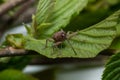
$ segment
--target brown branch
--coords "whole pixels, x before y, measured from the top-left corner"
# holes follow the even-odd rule
[[[85,63],[89,64],[87,63],[94,64],[99,64],[97,65],[102,64],[104,64],[104,59],[107,57],[105,56],[98,55],[97,57],[93,58],[86,58],[88,59],[84,58],[85,59],[81,58],[55,58],[57,59],[48,58],[44,56],[39,56],[39,54],[37,52],[24,50],[25,49],[16,49],[12,47],[6,47],[8,48],[1,49],[0,52],[0,57],[11,57],[18,56],[33,55],[38,55],[35,59],[34,58],[30,64],[31,65],[46,65],[47,63],[47,65],[51,64],[49,65],[54,64],[59,64],[68,63],[66,64],[74,63],[87,64]]]
[[[29,64],[33,65],[37,65],[35,64],[40,65],[46,65],[47,63],[47,65],[51,64],[49,65],[53,64],[57,64],[70,63],[74,63],[87,64],[85,63],[89,64],[87,63],[94,64],[104,64],[105,61],[104,60],[108,58],[110,56],[114,54],[115,53],[110,52],[110,54],[108,57],[109,52],[108,54],[108,51],[105,50],[103,55],[103,52],[101,56],[101,53],[97,56],[93,58],[55,58],[57,59],[48,58],[37,53],[38,52],[33,51],[29,51],[22,49],[16,49],[12,47],[6,47],[8,48],[0,49],[0,57],[9,57],[18,56],[33,55],[39,55],[37,56],[36,57],[36,58],[32,60],[33,61]],[[107,57],[106,55],[107,53]]]
[[[31,61],[30,65],[48,65],[57,64],[61,64],[68,63],[66,64],[77,63],[84,64],[88,63],[87,64],[89,63],[92,64],[90,63],[95,64],[104,64],[106,58],[107,60],[108,56],[99,55],[93,58],[55,58],[55,59],[43,57],[39,57],[39,56]]]
[[[16,49],[12,47],[7,47],[3,49],[0,49],[0,57],[6,57],[13,56],[17,56],[30,55],[36,55],[37,54],[38,56],[38,53],[34,51],[30,51],[23,49]],[[103,51],[98,55],[109,56],[110,56],[114,54],[115,52],[115,50],[108,49]],[[45,56],[44,58],[46,58]]]
[[[11,9],[21,4],[26,1],[28,0],[8,0],[8,1],[0,6],[0,16],[1,16],[7,12]]]
[[[65,64],[63,63],[72,64],[70,63],[75,64],[80,64],[78,63],[83,64],[89,64],[87,63],[92,64],[94,64],[99,65],[104,64],[105,60],[111,55],[107,56],[109,55],[106,56],[106,54],[102,54],[103,55],[100,54],[97,56],[93,58],[55,58],[57,59],[48,58],[37,53],[38,52],[33,51],[29,51],[22,49],[16,49],[12,47],[6,47],[8,48],[0,49],[0,57],[11,57],[18,56],[22,56],[29,55],[27,56],[32,55],[39,55],[37,56],[36,57],[36,58],[32,60],[33,61],[29,64],[32,65],[47,65],[51,64],[49,65],[54,64]],[[109,54],[107,51],[106,53]],[[111,53],[113,54],[112,51]],[[105,51],[103,52],[105,53]]]
[[[30,52],[26,50],[22,49],[16,49],[12,47],[6,47],[8,48],[0,49],[0,57],[7,57],[18,56],[31,55],[38,55],[38,53],[32,51]]]

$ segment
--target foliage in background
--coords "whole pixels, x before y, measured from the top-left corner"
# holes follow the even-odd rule
[[[31,76],[23,74],[21,71],[12,69],[8,69],[3,71],[0,73],[0,80],[39,80]]]

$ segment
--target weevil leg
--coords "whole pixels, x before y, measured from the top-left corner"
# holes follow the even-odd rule
[[[53,42],[55,41],[51,38],[47,39],[46,40],[46,41],[44,49],[48,47],[48,40],[49,42]]]
[[[78,30],[77,32],[70,33],[70,31],[68,31],[67,34],[67,39],[69,39],[74,36],[78,34]]]
[[[58,48],[56,46],[52,46],[52,51],[51,55],[53,55],[55,51],[55,48]]]
[[[60,31],[64,32],[63,28],[62,30],[61,28]]]
[[[78,31],[71,33],[69,30],[67,33],[67,39],[66,39],[68,43],[72,49],[75,54],[76,56],[77,54],[77,53],[73,47],[69,40],[70,38],[78,34]]]
[[[66,40],[72,49],[75,55],[77,55],[77,53],[68,39]]]
[[[55,43],[54,43],[52,47],[53,47],[53,51],[52,55],[55,51],[56,48],[61,56],[61,52],[59,48],[57,47],[63,42],[57,42]]]

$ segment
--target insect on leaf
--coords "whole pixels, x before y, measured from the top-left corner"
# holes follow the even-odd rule
[[[73,57],[86,58],[95,57],[97,54],[103,50],[108,48],[111,44],[114,38],[115,38],[117,33],[116,29],[116,25],[120,23],[118,20],[120,14],[120,10],[118,11],[115,12],[115,13],[104,20],[97,24],[83,30],[77,32],[77,34],[73,35],[74,36],[68,39],[70,43],[70,44],[66,41],[68,40],[63,41],[62,45],[58,48],[54,48],[54,51],[52,46],[54,43],[52,42],[48,42],[48,47],[46,48],[44,48],[46,43],[46,39],[40,40],[34,39],[29,37],[25,39],[27,40],[25,45],[25,49],[37,51],[39,53],[50,58],[65,57]],[[71,44],[77,54],[76,56],[73,50],[70,45]]]

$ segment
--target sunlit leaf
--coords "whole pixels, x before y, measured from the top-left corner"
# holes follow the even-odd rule
[[[102,79],[103,80],[120,80],[120,53],[116,53],[118,54],[113,55],[108,62],[105,67],[106,67],[103,74]]]

